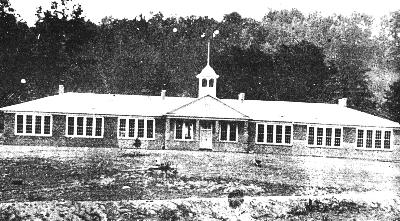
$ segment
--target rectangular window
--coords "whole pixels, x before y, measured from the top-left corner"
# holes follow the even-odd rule
[[[51,134],[51,117],[49,116],[44,116],[44,134],[48,135]]]
[[[267,143],[273,143],[274,131],[274,125],[267,125]]]
[[[35,134],[41,134],[42,132],[42,116],[35,116]]]
[[[382,138],[382,131],[378,130],[376,131],[375,132],[375,148],[381,148],[382,144],[381,146]]]
[[[120,119],[119,124],[119,136],[121,137],[125,137],[126,135],[126,119]]]
[[[372,130],[367,130],[366,139],[366,148],[372,148],[372,144],[373,132]]]
[[[391,141],[390,142],[391,138],[391,131],[385,131],[384,138],[384,148],[386,149],[390,149]]]
[[[323,145],[323,134],[324,136],[323,130],[324,132],[323,128],[317,128],[317,140],[316,144],[320,146]]]
[[[192,140],[193,138],[194,129],[193,124],[192,122],[185,121],[181,121],[177,120],[175,126],[175,139],[180,140]]]
[[[175,134],[175,138],[177,139],[181,139],[183,138],[182,133],[183,135],[183,122],[181,121],[177,121],[176,123]]]
[[[74,119],[76,118],[72,117],[69,117],[67,118],[68,120],[67,126],[68,125],[67,131],[68,130],[67,134],[70,135],[74,135],[74,127],[75,129],[74,123]]]
[[[363,147],[364,145],[364,130],[360,130],[359,128],[357,135],[357,147]]]
[[[129,119],[129,126],[128,137],[133,137],[131,138],[135,137],[135,128],[136,120],[134,119]]]
[[[139,119],[138,122],[138,136],[139,138],[143,138],[144,137],[144,133],[145,129],[144,121],[143,119]]]
[[[314,132],[314,127],[309,127],[308,130],[308,144],[310,145],[314,145],[314,141],[315,137]]]
[[[41,115],[29,114],[25,115],[21,114],[17,114],[16,116],[15,123],[15,134],[20,135],[39,136],[46,135],[50,135],[51,133],[51,116]]]
[[[331,146],[332,144],[332,128],[326,128],[326,131],[325,136],[326,134],[325,145],[327,146]]]
[[[223,141],[227,141],[228,137],[228,126],[227,122],[221,122],[220,125],[220,140]]]
[[[223,141],[237,141],[237,127],[236,123],[230,122],[226,122],[222,121],[220,125],[220,140]]]
[[[257,142],[264,142],[264,124],[258,124],[257,127]]]
[[[22,134],[23,132],[23,127],[24,129],[23,125],[24,119],[23,121],[24,116],[22,115],[17,115],[17,134]]]
[[[342,132],[341,134],[341,129],[337,128],[335,130],[335,135],[334,146],[340,146],[341,144],[341,136]]]
[[[237,141],[237,127],[236,123],[230,123],[228,124],[229,128],[229,141]]]
[[[102,126],[103,119],[101,118],[96,118],[95,134],[95,136],[99,137],[102,136],[102,128],[103,124]]]
[[[33,125],[31,124],[33,124],[32,115],[26,115],[26,118],[25,131],[26,134],[30,134],[32,133],[32,129]]]
[[[282,143],[282,126],[280,125],[276,125],[276,138],[275,142],[278,143]]]
[[[147,138],[153,138],[154,134],[153,135],[154,127],[154,120],[147,120]]]
[[[189,122],[185,122],[184,125],[184,138],[187,140],[191,140],[193,135],[193,124]]]
[[[291,134],[292,134],[291,130],[291,126],[285,126],[285,142],[286,144],[290,144],[291,142]]]
[[[86,136],[93,136],[93,118],[91,117],[87,117],[86,120]]]
[[[82,117],[77,117],[77,135],[79,136],[83,136],[84,134],[83,135],[84,129],[84,118]]]

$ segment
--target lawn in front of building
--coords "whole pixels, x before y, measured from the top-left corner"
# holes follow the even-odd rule
[[[319,195],[331,193],[356,192],[362,192],[374,190],[398,192],[400,172],[398,163],[362,160],[295,156],[216,152],[158,150],[142,150],[107,148],[77,148],[0,146],[0,198],[2,202],[13,201],[28,201],[69,200],[83,201],[92,200],[147,200],[198,197],[217,197],[226,196],[232,189],[241,188],[247,196],[294,195]],[[164,173],[158,170],[148,170],[155,167],[160,162],[171,162],[173,167],[177,169],[177,174],[169,173],[166,178]],[[260,167],[254,163],[255,159],[262,161]]]

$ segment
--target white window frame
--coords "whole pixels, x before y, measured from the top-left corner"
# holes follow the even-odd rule
[[[134,139],[138,138],[141,140],[154,140],[155,138],[155,118],[146,118],[126,117],[119,117],[118,120],[118,127],[117,132],[119,140],[120,139]],[[138,121],[140,120],[144,120],[144,137],[138,137]],[[153,136],[152,138],[148,138],[147,135],[148,128],[147,127],[147,122],[148,120],[152,120],[153,122]],[[129,137],[129,120],[134,120],[135,122],[134,135],[133,137]],[[126,123],[125,126],[125,136],[120,136],[120,131],[121,133],[120,126],[120,120],[123,119],[124,119]]]
[[[256,130],[255,143],[258,144],[278,145],[285,146],[291,146],[293,142],[293,124],[283,123],[271,123],[263,122],[259,122],[257,123],[256,124]],[[262,142],[259,142],[258,139],[258,125],[260,125],[260,124],[264,125],[264,138]],[[272,133],[273,138],[273,142],[267,142],[267,129],[268,125],[272,125],[273,127],[273,135]],[[281,138],[282,142],[281,143],[277,143],[276,140],[276,130],[277,126],[282,126],[282,133]],[[291,143],[286,143],[285,140],[286,133],[285,132],[285,128],[286,126],[290,126],[291,127],[290,142]]]
[[[375,150],[386,151],[393,150],[393,138],[394,140],[393,130],[391,129],[386,128],[366,127],[359,127],[357,128],[356,129],[356,138],[355,147],[356,149],[365,150]],[[372,146],[371,148],[367,148],[366,146],[367,134],[367,130],[372,130]],[[380,148],[376,148],[375,145],[376,135],[376,131],[381,131],[381,146]],[[385,134],[385,132],[390,132],[390,143],[389,148],[384,148]],[[358,136],[359,130],[363,130],[363,145],[362,147],[358,147]]]
[[[53,119],[52,115],[48,114],[28,113],[16,113],[15,116],[14,129],[14,133],[15,135],[30,136],[44,136],[48,137],[52,136],[53,123]],[[32,132],[30,133],[26,133],[26,116],[29,116],[27,115],[32,116]],[[17,120],[18,116],[22,116],[23,118],[23,131],[22,133],[18,133],[17,128]],[[45,134],[44,132],[44,128],[45,124],[44,125],[45,117],[50,117],[50,132],[49,134]],[[41,117],[41,129],[40,133],[36,133],[36,117],[39,116]]]
[[[193,141],[195,136],[194,134],[194,130],[195,124],[193,122],[185,120],[181,120],[182,122],[182,138],[180,139],[179,140],[176,136],[177,133],[176,132],[178,120],[176,122],[175,120],[174,136],[174,140],[183,141]],[[187,122],[188,124],[189,122],[192,126],[190,131],[192,135],[190,139],[187,139],[186,140],[184,131],[186,127]]]
[[[238,124],[239,126],[238,122],[231,122],[225,121],[223,122],[227,124],[227,138],[228,139],[224,140],[221,139],[222,135],[222,125],[220,122],[219,127],[219,141],[222,142],[226,142],[237,143],[238,141]],[[236,135],[235,140],[230,140],[231,124],[235,124],[236,128]]]
[[[306,141],[306,145],[310,147],[316,147],[335,148],[342,148],[343,144],[343,142],[344,130],[342,126],[324,125],[307,125]],[[317,145],[317,128],[322,128],[323,130],[322,143],[321,145]],[[331,128],[332,129],[331,140],[331,145],[326,145],[326,130],[327,128]],[[340,144],[339,146],[335,146],[335,138],[336,140],[335,131],[337,129],[341,129]],[[309,144],[309,128],[312,127],[314,128],[314,140],[313,144]]]
[[[104,136],[104,118],[103,116],[77,115],[66,115],[65,124],[65,135],[66,137],[85,138],[103,138]],[[79,117],[83,117],[83,135],[77,135],[77,118]],[[69,135],[68,132],[68,118],[69,118],[72,117],[74,118],[74,133],[73,135]],[[86,135],[87,122],[87,118],[91,118],[93,119],[92,126],[92,135]],[[101,136],[95,136],[96,132],[97,122],[96,120],[97,118],[101,118],[102,119],[101,132]]]

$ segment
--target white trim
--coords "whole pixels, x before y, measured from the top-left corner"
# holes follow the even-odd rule
[[[155,118],[151,118],[149,117],[145,118],[125,117],[118,117],[117,130],[117,135],[118,139],[134,139],[138,138],[142,140],[155,140]],[[147,122],[148,120],[152,120],[153,124],[153,133],[152,131],[153,136],[152,138],[148,138],[147,135],[148,128],[147,127]],[[144,120],[144,130],[143,137],[138,137],[138,130],[139,132],[138,124],[139,120]],[[134,136],[133,137],[129,137],[129,120],[134,120],[135,124],[134,132]],[[125,136],[120,136],[120,120],[123,119],[125,120]]]
[[[393,150],[393,148],[394,134],[393,129],[389,128],[373,127],[360,127],[356,128],[356,138],[354,148],[360,150],[368,150],[385,151],[389,151]],[[367,131],[369,130],[373,131],[372,132],[372,146],[369,148],[366,147],[367,135]],[[381,143],[380,141],[381,147],[376,149],[375,145],[376,135],[376,131],[381,131]],[[390,132],[390,140],[389,148],[384,148],[385,134],[385,132]],[[358,147],[358,136],[359,130],[363,130],[363,143],[362,147]]]
[[[181,141],[193,141],[195,136],[194,133],[194,128],[195,124],[193,122],[185,120],[181,120],[182,122],[182,138],[180,139],[176,138],[176,127],[179,120],[177,120],[176,122],[175,120],[174,136],[174,140]],[[184,131],[187,123],[190,123],[192,125],[191,130],[190,129],[192,135],[190,139],[186,139],[185,136],[185,135]]]
[[[238,122],[228,121],[224,121],[225,124],[226,122],[227,128],[226,140],[222,140],[221,138],[222,134],[222,125],[220,121],[219,123],[219,141],[222,142],[233,143],[237,143],[238,141],[238,126],[239,128]],[[230,140],[231,124],[235,124],[236,128],[236,135],[235,140]]]
[[[340,126],[322,125],[307,125],[306,138],[306,142],[307,146],[312,147],[317,147],[336,148],[342,148],[343,144],[344,129]],[[328,128],[332,129],[331,140],[331,145],[326,145],[326,129]],[[322,140],[322,144],[320,145],[317,144],[317,132],[318,128],[322,128],[323,130]],[[340,145],[338,146],[335,145],[336,134],[335,131],[336,129],[340,129],[341,133],[340,138]],[[314,128],[314,135],[313,144],[309,144],[309,128],[312,127]]]
[[[65,123],[65,136],[67,137],[80,138],[103,138],[104,136],[104,118],[103,116],[99,116],[93,115],[92,116],[88,115],[77,115],[73,114],[75,115],[64,115],[66,116]],[[82,116],[83,120],[83,134],[81,135],[77,135],[77,118]],[[68,118],[70,118],[71,116],[74,120],[74,124],[73,135],[69,135],[68,132]],[[91,118],[93,119],[91,129],[92,127],[91,135],[87,135],[86,133],[87,129],[87,118]],[[101,119],[101,135],[96,137],[97,119]]]
[[[15,135],[28,136],[43,136],[48,137],[52,136],[53,123],[53,119],[52,115],[48,114],[27,113],[26,113],[15,113],[14,122],[14,133]],[[32,116],[32,132],[27,134],[26,129],[26,119],[27,115]],[[22,116],[23,118],[22,127],[23,132],[22,133],[18,133],[17,128],[17,120],[18,116]],[[45,124],[45,117],[50,117],[50,129],[49,134],[45,134],[44,132]],[[41,129],[40,133],[36,133],[36,119],[37,115],[41,117]]]
[[[285,146],[291,146],[293,142],[293,130],[294,132],[293,124],[285,123],[276,123],[262,122],[258,122],[257,121],[256,126],[255,143],[258,144],[278,145]],[[258,141],[258,125],[264,125],[264,134],[263,141],[261,142]],[[269,126],[273,126],[273,131],[272,135],[273,141],[271,142],[267,142],[267,127]],[[276,130],[277,126],[282,126],[282,128],[281,143],[276,142],[276,136],[277,138]],[[285,132],[285,128],[286,126],[290,126],[291,128],[290,139],[290,143],[286,143],[285,140],[286,133]]]

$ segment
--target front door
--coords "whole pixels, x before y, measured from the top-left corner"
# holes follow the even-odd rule
[[[200,126],[200,149],[212,149],[212,123],[210,122],[202,122]]]

